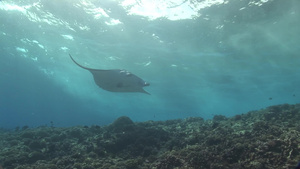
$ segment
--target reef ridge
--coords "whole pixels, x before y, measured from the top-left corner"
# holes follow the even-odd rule
[[[130,118],[123,116],[107,126],[79,126],[62,128],[53,126],[32,128],[25,126],[12,131],[0,130],[0,168],[9,169],[93,169],[177,169],[268,169],[280,168],[284,169],[295,168],[300,158],[300,104],[291,105],[285,104],[268,107],[264,109],[230,117],[218,115],[209,120],[205,120],[199,117],[162,121],[133,122]]]

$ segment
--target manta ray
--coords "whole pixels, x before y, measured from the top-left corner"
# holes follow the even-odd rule
[[[108,91],[113,92],[138,92],[147,94],[151,95],[149,93],[143,89],[143,87],[151,85],[137,76],[133,74],[126,70],[118,69],[103,70],[99,69],[94,69],[83,66],[78,63],[74,60],[70,54],[69,55],[70,57],[76,65],[91,72],[93,76],[95,83],[101,88]]]

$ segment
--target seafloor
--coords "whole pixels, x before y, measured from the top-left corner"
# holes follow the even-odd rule
[[[103,169],[183,169],[191,168],[200,169],[284,169],[295,168],[300,158],[300,104],[292,105],[285,104],[270,107],[258,111],[254,111],[228,118],[217,114],[212,120],[204,120],[199,117],[195,117],[179,120],[157,121],[151,121],[136,123],[132,122],[128,117],[121,117],[108,126],[83,126],[60,128],[53,126],[47,127],[29,128],[25,126],[11,131],[1,130],[0,135],[0,168],[9,169],[92,169],[96,168]]]

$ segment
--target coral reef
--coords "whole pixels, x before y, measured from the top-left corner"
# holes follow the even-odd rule
[[[29,128],[28,126],[22,127],[17,127],[15,131],[0,130],[0,168],[11,169],[29,169],[33,168],[40,169],[92,169],[96,168],[103,169],[171,169],[175,168],[180,169],[204,168],[211,169],[269,169],[280,168],[284,169],[295,168],[300,158],[300,104],[293,105],[283,104],[269,107],[258,111],[254,111],[228,118],[217,114],[212,120],[205,120],[199,117],[194,117],[185,119],[162,121],[151,121],[135,123],[129,118],[124,116],[119,118],[109,126],[80,126],[64,128],[48,127]]]

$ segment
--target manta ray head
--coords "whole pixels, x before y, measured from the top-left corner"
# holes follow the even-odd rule
[[[150,83],[144,81],[143,84],[143,86],[150,86]]]

